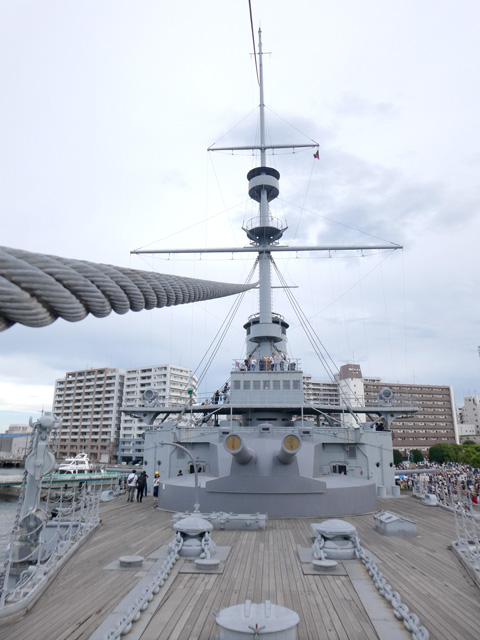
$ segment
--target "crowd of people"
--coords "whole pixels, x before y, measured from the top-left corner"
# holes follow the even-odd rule
[[[211,404],[219,404],[223,402],[223,404],[228,404],[229,400],[230,387],[228,381],[224,385],[221,390],[217,390],[210,401]],[[206,404],[208,403],[203,403]]]
[[[147,481],[148,475],[145,471],[141,471],[138,475],[136,470],[133,470],[126,479],[127,502],[134,502],[136,497],[136,501],[141,503],[144,496],[147,496]],[[158,471],[155,471],[153,483],[153,496],[154,500],[158,499],[159,488],[160,484],[160,476]],[[184,475],[180,469],[178,476]]]
[[[235,365],[236,370],[243,371],[275,371],[294,370],[297,364],[293,361],[287,361],[286,354],[279,351],[273,351],[271,356],[262,356],[257,360],[254,354],[251,355],[243,360],[243,362],[237,361]]]
[[[136,495],[136,502],[142,502],[143,497],[147,495],[147,480],[148,476],[146,471],[141,471],[139,475],[134,469],[127,478],[127,501],[133,503]]]
[[[402,478],[397,478],[398,482],[402,488],[412,490],[417,487],[434,494],[442,501],[447,501],[451,500],[455,501],[462,500],[470,501],[474,504],[480,504],[480,468],[475,468],[462,463],[449,462],[444,464],[434,463],[428,463],[426,469],[418,468],[418,475],[406,475]]]

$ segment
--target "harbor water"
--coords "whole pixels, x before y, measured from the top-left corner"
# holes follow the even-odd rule
[[[5,552],[13,525],[18,506],[18,499],[0,494],[0,565],[2,565],[4,560]],[[17,476],[22,475],[24,471],[23,468],[0,468],[0,476],[13,475]]]

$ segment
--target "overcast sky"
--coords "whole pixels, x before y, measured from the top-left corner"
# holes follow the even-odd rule
[[[459,405],[465,395],[479,393],[479,264],[480,142],[479,41],[480,7],[478,0],[296,0],[252,0],[255,30],[262,26],[265,56],[265,97],[270,142],[319,142],[319,161],[309,151],[276,155],[268,162],[281,172],[281,194],[271,212],[286,219],[289,228],[283,239],[287,244],[396,242],[405,249],[366,257],[293,254],[275,259],[335,364],[358,361],[365,376],[379,376],[385,381],[452,385]],[[129,255],[132,249],[246,245],[241,223],[257,214],[247,196],[246,172],[258,163],[251,155],[209,154],[206,150],[213,142],[247,144],[257,136],[258,97],[247,0],[180,0],[176,2],[132,0],[3,0],[0,4],[0,182],[1,242],[4,246],[129,267],[232,282],[244,282],[252,259],[224,257],[163,259]],[[16,326],[0,334],[0,429],[51,408],[54,381],[67,371],[104,366],[129,368],[171,362],[196,369],[234,300],[224,300],[72,323],[60,320],[42,330]],[[248,293],[200,391],[211,393],[227,379],[232,361],[244,355],[244,321],[257,307],[257,292]],[[274,308],[289,321],[289,351],[315,379],[328,380],[283,293],[274,290]]]

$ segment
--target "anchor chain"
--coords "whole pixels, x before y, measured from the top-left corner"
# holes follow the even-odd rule
[[[372,557],[368,555],[361,545],[357,535],[355,541],[356,545],[355,550],[356,557],[360,559],[366,568],[380,594],[391,604],[394,610],[394,614],[398,619],[403,621],[405,627],[412,635],[413,640],[429,640],[429,633],[426,628],[420,625],[420,621],[417,615],[409,611],[408,607],[401,602],[401,598],[398,592],[394,591],[378,568]]]
[[[209,559],[211,556],[210,551],[211,543],[211,539],[210,535],[208,531],[206,531],[203,536],[201,544],[202,548],[202,553],[200,554],[200,558],[205,559]]]
[[[143,611],[147,609],[150,602],[164,584],[174,565],[179,558],[179,553],[183,545],[183,539],[180,532],[177,532],[173,541],[169,546],[171,550],[161,568],[155,575],[151,583],[141,591],[139,595],[123,617],[118,621],[114,628],[107,632],[104,636],[105,640],[117,640],[122,636],[128,634],[131,630],[134,622],[139,620]]]
[[[315,539],[314,544],[313,542],[312,549],[313,555],[316,560],[325,560],[326,556],[324,551],[325,539],[319,533]]]

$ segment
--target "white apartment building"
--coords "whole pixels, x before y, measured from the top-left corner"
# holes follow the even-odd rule
[[[190,369],[171,364],[160,365],[127,370],[125,376],[125,382],[123,400],[123,407],[140,405],[144,403],[143,395],[145,391],[152,389],[155,393],[154,403],[160,406],[182,406],[189,402],[191,397],[195,401],[197,386],[197,382]],[[134,462],[143,458],[143,440],[142,436],[146,426],[138,419],[128,415],[122,414],[121,419],[120,438],[118,452],[118,462]],[[187,393],[189,388],[193,389],[193,394]]]
[[[120,409],[122,405],[125,376],[125,370],[111,368],[103,368],[69,372],[64,377],[56,381],[55,386],[53,406],[53,417],[60,422],[56,445],[56,456],[60,461],[81,451],[85,451],[93,463],[110,463],[115,460],[120,433]]]
[[[56,381],[53,406],[53,415],[61,424],[57,435],[56,456],[60,461],[81,451],[86,452],[93,463],[132,462],[143,458],[143,437],[144,425],[139,420],[122,414],[120,410],[122,406],[137,406],[142,404],[142,394],[149,389],[153,389],[157,395],[154,401],[160,405],[172,405],[183,406],[190,398],[187,389],[191,387],[195,399],[197,382],[191,375],[190,369],[169,364],[127,370],[110,368],[92,369],[67,373],[65,377]]]
[[[329,405],[339,406],[340,402],[340,396],[339,387],[337,382],[322,382],[313,380],[310,374],[304,374],[303,379],[303,384],[305,400],[306,404]]]
[[[460,442],[464,442],[466,440],[472,440],[476,442],[480,442],[480,400],[478,396],[466,396],[464,399],[464,405],[458,408],[459,433],[460,437]]]

